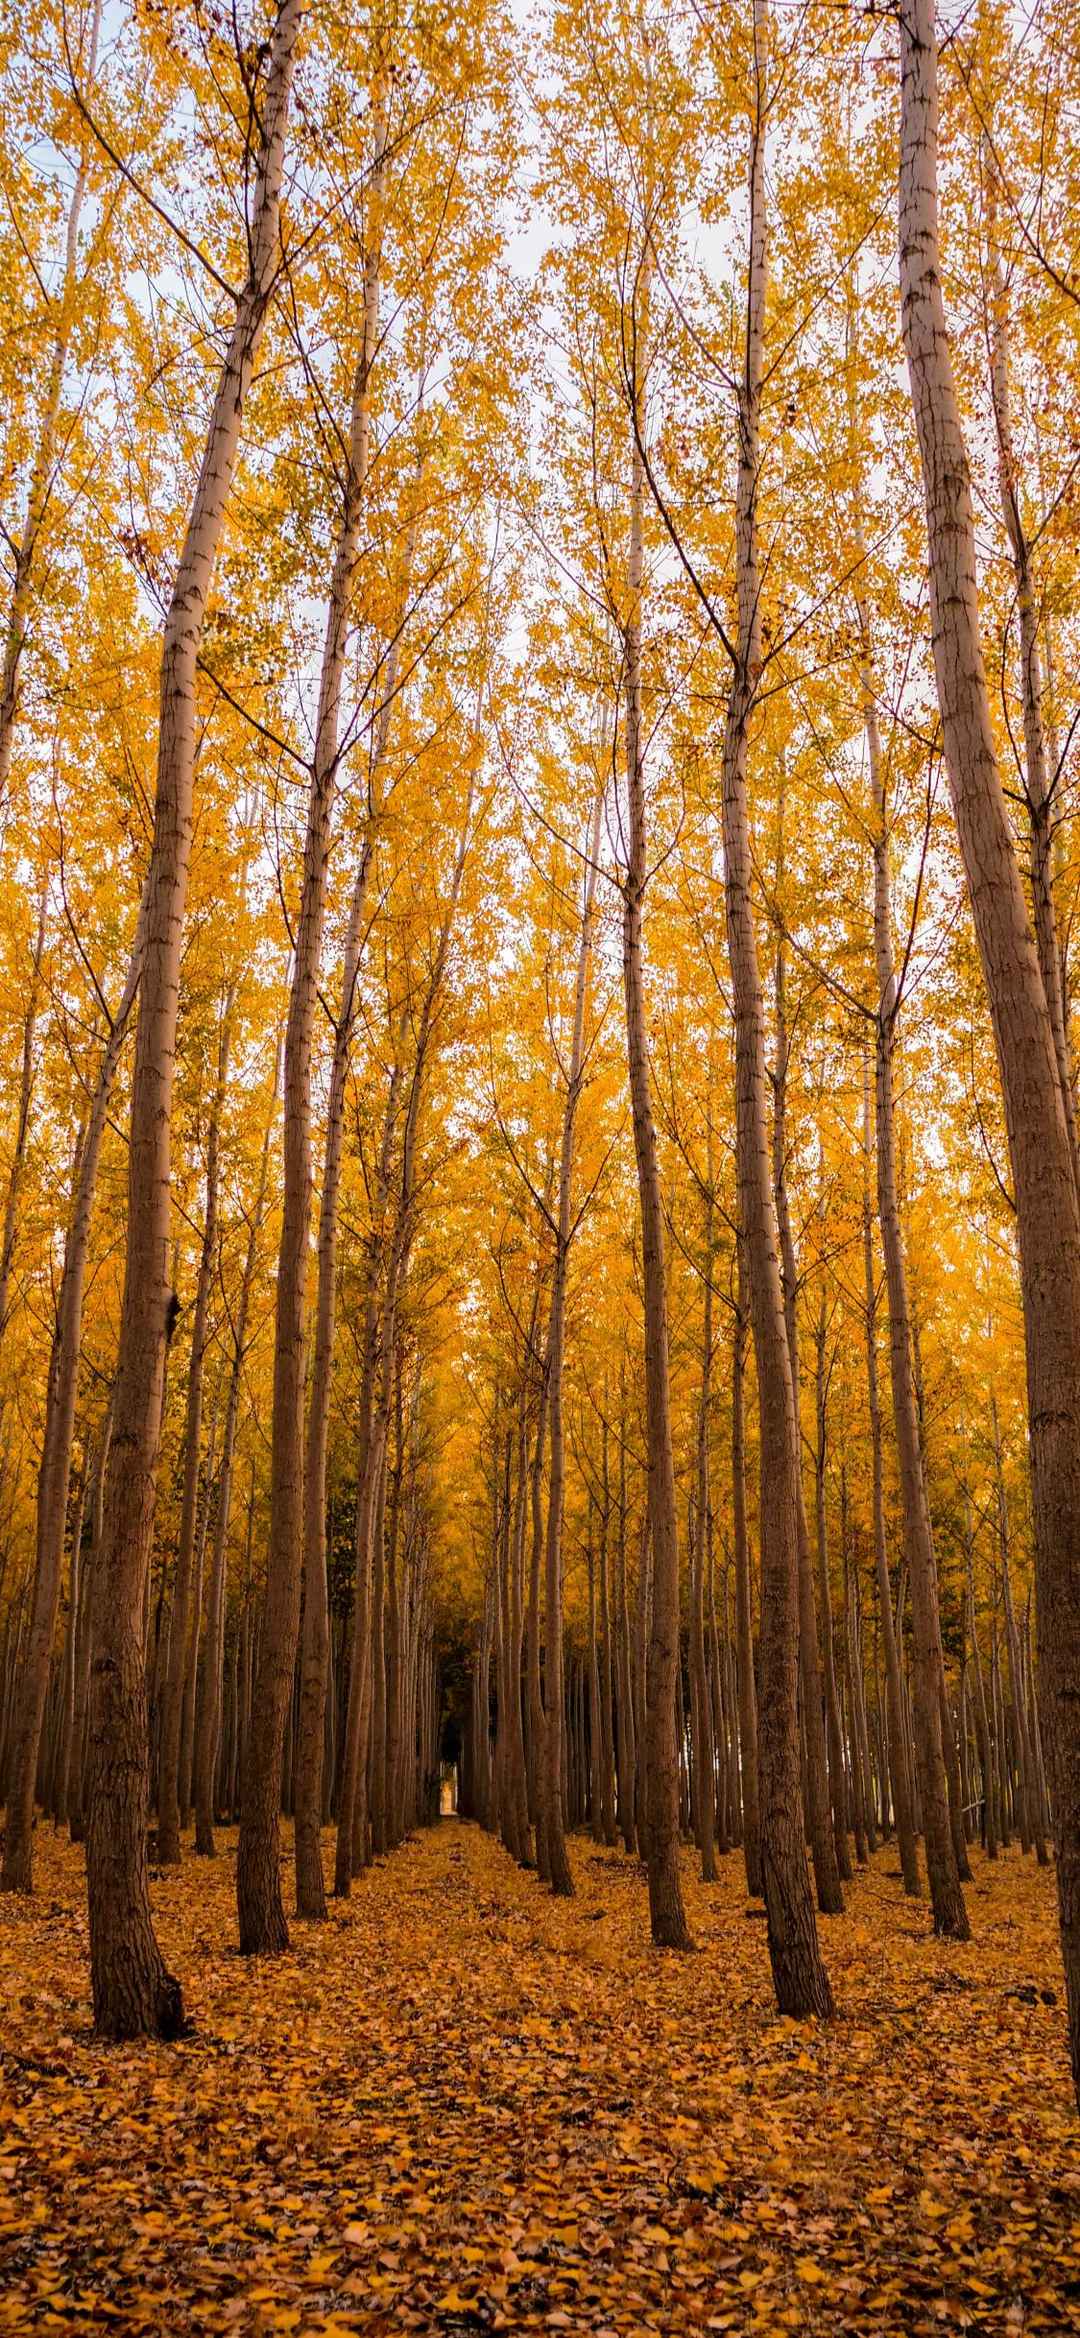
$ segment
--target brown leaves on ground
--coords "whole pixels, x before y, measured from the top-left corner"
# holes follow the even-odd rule
[[[651,1950],[641,1872],[619,1855],[572,1846],[578,1898],[558,1904],[475,1829],[448,1822],[363,1879],[325,1927],[295,1926],[290,1955],[251,1965],[235,1954],[232,1854],[155,1881],[155,1914],[199,2028],[179,2047],[102,2048],[90,2036],[81,1857],[41,1831],[34,1904],[0,1903],[4,2081],[0,2117],[0,2331],[369,2333],[523,2331],[606,2333],[1064,2332],[1080,2328],[1080,2158],[1068,2092],[1052,1878],[1014,1856],[976,1867],[970,1945],[935,1943],[924,1906],[904,1902],[889,1850],[851,1889],[849,1915],[822,1925],[841,2017],[828,2030],[778,2019],[772,2005],[763,1920],[749,1912],[736,1856],[708,1892],[687,1872],[685,1889],[700,1953],[682,1958]]]

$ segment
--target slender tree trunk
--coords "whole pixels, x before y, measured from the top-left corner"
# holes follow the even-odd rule
[[[251,1218],[234,1328],[234,1346],[228,1386],[217,1497],[206,1625],[203,1641],[203,1677],[193,1761],[196,1833],[195,1848],[200,1855],[214,1856],[214,1793],[221,1723],[222,1672],[224,1656],[225,1574],[235,1446],[250,1307],[259,1237],[265,1213],[271,1146],[280,1093],[281,1047],[277,1052],[272,1106],[263,1139],[255,1204]],[[254,1496],[249,1507],[249,1532]]]
[[[635,1748],[632,1664],[630,1641],[626,1550],[628,1518],[626,1471],[626,1414],[624,1374],[620,1369],[619,1447],[619,1534],[617,1567],[618,1633],[618,1712],[617,1819],[625,1850],[631,1856],[636,1848],[634,1805]]]
[[[787,1189],[786,1093],[789,1052],[786,1013],[784,944],[779,941],[776,954],[774,996],[777,1052],[774,1079],[773,1173],[785,1316],[799,1455],[797,1483],[797,1549],[799,1620],[799,1660],[807,1790],[806,1813],[819,1907],[823,1913],[842,1913],[844,1904],[830,1807],[824,1696],[814,1572],[801,1463],[800,1360],[797,1305],[799,1280]]]
[[[603,1839],[610,1848],[617,1842],[614,1791],[613,1696],[609,1562],[610,1493],[608,1445],[608,1424],[605,1410],[602,1425],[602,1497],[599,1525],[598,1564],[600,1726],[601,1731],[600,1814]]]
[[[851,1864],[847,1838],[849,1821],[843,1734],[836,1676],[828,1547],[826,1489],[828,1378],[825,1365],[826,1323],[824,1289],[815,1331],[816,1370],[815,1385],[816,1442],[815,1459],[815,1511],[818,1581],[824,1663],[825,1710],[828,1735],[829,1774],[837,1865],[842,1879],[851,1878]]]
[[[472,767],[442,923],[416,1025],[415,1056],[402,1137],[399,1195],[387,1249],[385,1290],[380,1308],[378,1275],[400,1060],[395,1061],[384,1124],[369,1282],[361,1408],[361,1460],[357,1512],[357,1592],[354,1598],[349,1694],[335,1863],[335,1895],[348,1896],[354,1851],[365,1838],[368,1814],[363,1759],[372,1722],[372,1621],[377,1621],[370,1593],[371,1553],[379,1550],[382,1531],[382,1498],[390,1384],[384,1375],[380,1403],[374,1403],[377,1344],[380,1340],[384,1358],[393,1358],[399,1290],[405,1281],[414,1229],[416,1148],[428,1058],[447,970],[451,941],[468,855],[477,777]],[[407,1017],[402,1013],[400,1037],[404,1039]]]
[[[68,1816],[76,1685],[77,1650],[81,1608],[85,1598],[82,1564],[82,1550],[88,1491],[88,1463],[84,1457],[72,1531],[67,1620],[61,1672],[58,1761],[53,1815],[58,1825],[66,1824]]]
[[[602,1742],[600,1723],[600,1686],[596,1602],[596,1571],[591,1539],[587,1544],[585,1553],[589,1592],[589,1671],[588,1690],[589,1724],[588,1813],[593,1839],[598,1843],[602,1840],[601,1803],[601,1776]]]
[[[181,1704],[181,1720],[177,1775],[177,1790],[181,1832],[191,1826],[199,1648],[202,1630],[206,1548],[215,1498],[218,1423],[220,1404],[220,1386],[218,1387],[211,1416],[205,1461],[201,1470],[197,1504],[197,1531],[192,1576],[191,1617]]]
[[[741,1231],[737,1237],[737,1286],[733,1325],[731,1404],[733,1545],[735,1580],[735,1612],[744,1864],[748,1891],[753,1898],[763,1896],[760,1823],[757,1698],[754,1665],[753,1602],[746,1511],[745,1426],[745,1363],[749,1316],[745,1243]]]
[[[357,1801],[362,1803],[365,1829],[367,1809],[365,1777],[370,1708],[371,1561],[374,1507],[375,1433],[375,1397],[382,1308],[381,1278],[391,1154],[400,1071],[396,1062],[389,1084],[377,1169],[368,1262],[357,1445],[358,1465],[355,1546],[355,1582],[349,1638],[349,1677],[342,1759],[334,1881],[334,1896],[348,1896],[352,1877],[352,1847]]]
[[[983,1820],[982,1834],[987,1857],[996,1861],[998,1850],[997,1801],[994,1774],[994,1753],[986,1696],[976,1617],[972,1530],[969,1498],[965,1495],[965,1522],[964,1535],[968,1593],[968,1623],[975,1688],[974,1705],[975,1728],[982,1778]]]
[[[636,405],[631,494],[627,616],[623,635],[628,813],[628,858],[623,890],[623,962],[629,1080],[642,1236],[649,1518],[652,1546],[652,1612],[647,1654],[645,1707],[646,1819],[644,1854],[648,1870],[652,1937],[658,1946],[686,1949],[692,1945],[683,1905],[679,1865],[679,1751],[675,1730],[676,1675],[679,1660],[680,1578],[676,1492],[671,1432],[666,1273],[661,1182],[651,1095],[643,964],[643,923],[647,873],[644,711],[641,660],[642,621],[644,468],[641,447],[645,426],[644,384],[640,372],[633,389]],[[647,312],[650,256],[647,252],[639,298]]]
[[[841,1463],[841,1538],[849,1634],[850,1682],[853,1726],[858,1743],[861,1774],[862,1813],[868,1855],[877,1849],[877,1823],[875,1813],[870,1731],[868,1726],[865,1687],[865,1657],[862,1626],[862,1595],[858,1568],[851,1553],[846,1462]]]
[[[651,1587],[651,1535],[647,1499],[641,1532],[636,1592],[633,1664],[635,1746],[636,1753],[634,1791],[635,1824],[640,1857],[644,1860],[648,1821],[645,1681],[648,1643]]]
[[[303,1629],[300,1675],[295,1842],[297,1916],[323,1921],[327,1907],[320,1846],[324,1725],[329,1656],[326,1524],[326,1483],[330,1391],[335,1328],[338,1209],[342,1161],[346,1085],[353,1030],[367,892],[381,795],[382,771],[396,686],[399,634],[388,654],[383,702],[373,741],[369,790],[372,807],[354,883],[344,947],[341,1000],[334,1036],[317,1246],[317,1285],[311,1380],[303,1471]],[[379,281],[388,117],[384,90],[376,90],[376,149],[369,200],[369,230],[365,272],[363,343],[355,382],[349,482],[338,561],[349,565],[343,584],[347,596],[358,547],[360,519],[369,463],[371,378],[379,337]]]
[[[366,1398],[366,1441],[361,1456],[355,1535],[355,1585],[350,1630],[349,1682],[336,1845],[334,1891],[336,1897],[348,1897],[356,1867],[353,1848],[360,1837],[366,1862],[368,1817],[367,1760],[371,1710],[371,1558],[373,1527],[374,1492],[371,1448],[374,1440],[373,1377]]]
[[[797,1693],[799,1653],[798,1556],[800,1456],[767,1129],[764,1010],[751,895],[752,861],[747,800],[748,735],[763,650],[756,520],[767,269],[765,166],[766,72],[769,22],[767,0],[754,0],[754,99],[751,136],[749,274],[743,368],[738,391],[738,474],[736,510],[737,641],[723,748],[723,827],[727,929],[735,1024],[737,1158],[740,1225],[745,1238],[756,1349],[760,1423],[762,1596],[759,1755],[762,1866],[774,1984],[781,2013],[830,2015],[833,1997],[820,1953],[806,1860],[800,1768]]]
[[[583,1080],[585,1018],[590,962],[601,801],[598,793],[589,833],[575,989],[571,1046],[560,1150],[555,1229],[555,1249],[547,1356],[549,1441],[550,1459],[545,1554],[544,1700],[545,1722],[541,1799],[545,1875],[555,1895],[571,1896],[574,1888],[565,1844],[563,1817],[563,1689],[562,1539],[565,1468],[563,1381],[567,1274],[572,1233],[572,1189],[575,1120]]]
[[[406,1282],[415,1226],[416,1151],[429,1054],[448,963],[450,944],[465,869],[475,789],[475,771],[470,781],[443,920],[418,1019],[414,1061],[402,1137],[398,1199],[389,1247],[381,1326],[382,1368],[379,1402],[375,1411],[369,1472],[375,1472],[375,1497],[370,1529],[373,1564],[370,1647],[371,1817],[373,1851],[382,1855],[386,1848],[385,1781],[386,1739],[385,1618],[384,1614],[385,1560],[384,1542],[385,1470],[391,1396],[396,1354],[398,1304]],[[342,1827],[339,1821],[338,1865]]]
[[[534,1829],[537,1868],[543,1880],[550,1881],[543,1838],[543,1790],[542,1781],[545,1720],[541,1675],[541,1591],[545,1548],[543,1500],[543,1468],[546,1443],[550,1378],[548,1336],[540,1371],[530,1479],[530,1560],[526,1639],[527,1700],[528,1719],[527,1784],[530,1816]]]
[[[389,1493],[385,1559],[387,1594],[385,1774],[384,1799],[384,1850],[393,1850],[398,1840],[395,1791],[407,1692],[401,1571],[402,1485],[404,1466],[404,1425],[402,1383],[404,1362],[400,1337],[393,1358],[393,1461],[388,1473]],[[504,1648],[508,1633],[506,1629],[510,1591],[508,1583],[504,1616]]]
[[[375,1414],[373,1467],[374,1475],[373,1506],[371,1522],[371,1559],[366,1658],[363,1676],[366,1682],[366,1703],[363,1719],[365,1759],[354,1817],[351,1852],[352,1872],[354,1877],[373,1862],[376,1848],[373,1818],[373,1777],[375,1754],[375,1680],[374,1649],[375,1621],[375,1553],[384,1549],[386,1486],[386,1447],[380,1402]]]
[[[914,1655],[915,1752],[935,1932],[954,1938],[968,1938],[969,1928],[952,1836],[939,1689],[942,1666],[937,1584],[912,1366],[907,1276],[897,1194],[892,1077],[895,988],[887,896],[879,874],[876,891],[879,906],[875,920],[882,1008],[878,1023],[876,1109],[878,1207],[885,1261],[889,1309],[891,1380],[903,1507],[905,1552],[911,1593]],[[874,854],[879,870],[888,850],[883,843]]]
[[[1020,1790],[1021,1839],[1025,1851],[1034,1845],[1039,1865],[1046,1864],[1046,1846],[1041,1834],[1036,1776],[1019,1639],[1012,1597],[1008,1510],[1004,1476],[1002,1448],[996,1401],[991,1397],[991,1415],[998,1517],[1003,1609],[1011,1698],[1015,1722]]]
[[[284,1733],[294,1675],[305,1549],[304,1401],[306,1361],[306,1293],[311,1200],[310,1109],[312,1035],[319,978],[332,815],[340,754],[340,714],[370,435],[370,379],[378,329],[378,271],[382,168],[386,139],[385,89],[380,83],[375,100],[375,164],[371,196],[374,220],[366,264],[363,338],[354,380],[344,496],[327,609],[300,905],[285,1043],[284,1076],[284,1202],[278,1272],[271,1467],[270,1531],[259,1673],[237,1858],[237,1891],[241,1953],[275,1953],[289,1944],[281,1890],[278,1832]],[[308,1912],[325,1913],[317,1832],[322,1787],[315,1754],[322,1741],[322,1713],[310,1713],[302,1843]],[[313,1549],[308,1581],[312,1666],[325,1676],[326,1614],[325,1570]]]
[[[512,1572],[509,1608],[508,1720],[508,1783],[514,1811],[513,1828],[515,1855],[526,1868],[533,1864],[531,1844],[523,1724],[524,1557],[530,1477],[528,1445],[528,1372],[526,1368],[521,1394],[518,1432],[517,1491],[511,1561]],[[530,1353],[535,1347],[539,1317],[540,1281],[538,1273],[530,1338]]]
[[[394,1325],[388,1284],[380,1392],[375,1421],[375,1450],[380,1489],[377,1493],[372,1536],[371,1662],[371,1708],[369,1754],[369,1804],[372,1857],[382,1857],[386,1850],[385,1795],[385,1761],[387,1708],[385,1494],[386,1432],[389,1422],[389,1390],[395,1362]],[[391,1276],[397,1278],[392,1260]]]
[[[204,1227],[200,1251],[187,1386],[181,1511],[170,1627],[169,1656],[161,1711],[158,1792],[158,1859],[163,1865],[178,1864],[181,1856],[179,1783],[182,1712],[192,1638],[197,1651],[200,1619],[197,1603],[192,1614],[192,1587],[200,1478],[204,1364],[209,1331],[210,1291],[216,1260],[218,1203],[220,1122],[227,1080],[231,1035],[232,994],[225,1003],[220,1032],[217,1076],[208,1129]]]
[[[869,1057],[864,1058],[863,1237],[867,1378],[871,1436],[872,1495],[875,1568],[885,1673],[890,1788],[905,1892],[917,1897],[921,1887],[903,1714],[903,1689],[889,1575],[885,1515],[882,1427],[877,1358],[877,1282],[874,1262],[870,1190],[871,1111]]]
[[[144,896],[124,988],[105,1044],[86,1127],[76,1150],[72,1200],[46,1394],[46,1410],[37,1489],[35,1567],[29,1639],[23,1666],[14,1729],[0,1889],[30,1891],[33,1802],[61,1577],[80,1364],[83,1299],[100,1153],[124,1037],[138,988],[142,963],[145,909]],[[83,1819],[86,1783],[84,1750],[80,1768],[79,1817]],[[93,1593],[86,1617],[86,1648],[93,1636]],[[100,1567],[101,1535],[95,1542],[95,1578]]]
[[[93,1568],[101,1542],[104,1479],[111,1428],[112,1396],[110,1392],[92,1477],[89,1497],[90,1537],[82,1555],[79,1625],[77,1638],[71,1773],[69,1787],[69,1826],[72,1843],[85,1840],[85,1747],[92,1648]]]
[[[166,623],[162,665],[157,783],[131,1114],[127,1255],[114,1419],[106,1486],[104,1538],[96,1575],[87,1834],[91,1967],[96,2028],[102,2036],[177,2035],[184,2021],[180,1987],[166,1967],[153,1930],[147,1889],[146,1846],[147,1745],[144,1681],[138,1628],[153,1524],[168,1308],[167,1268],[172,1090],[180,965],[192,827],[197,664],[208,594],[239,444],[243,407],[278,260],[278,225],[285,133],[301,0],[279,0],[262,94],[258,159],[249,218],[247,279],[239,296]]]
[[[876,1117],[877,1195],[888,1295],[891,1383],[903,1510],[905,1553],[912,1601],[916,1764],[935,1932],[962,1940],[970,1935],[952,1829],[941,1706],[943,1676],[936,1563],[932,1540],[919,1412],[912,1359],[912,1326],[897,1180],[893,1072],[899,994],[894,959],[885,777],[874,712],[864,683],[864,702],[875,818],[874,851],[874,930],[879,999],[876,1027]]]
[[[733,1659],[728,1622],[728,1586],[725,1578],[725,1631],[722,1645],[716,1607],[714,1548],[711,1515],[706,1520],[706,1571],[709,1611],[709,1642],[711,1653],[711,1698],[712,1742],[715,1758],[716,1851],[725,1857],[732,1843],[740,1844],[742,1836],[738,1743],[737,1696],[734,1690]]]
[[[692,1554],[691,1603],[691,1647],[692,1711],[695,1718],[696,1832],[704,1882],[716,1881],[716,1786],[715,1745],[711,1696],[706,1658],[704,1604],[706,1556],[711,1498],[709,1442],[713,1338],[713,1194],[710,1126],[705,1219],[704,1308],[700,1389],[698,1407],[696,1470],[696,1531]]]

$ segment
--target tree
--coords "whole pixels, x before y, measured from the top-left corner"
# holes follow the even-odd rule
[[[723,826],[728,940],[736,1034],[736,1097],[740,1228],[745,1238],[757,1365],[761,1434],[762,1624],[758,1716],[762,1867],[773,1975],[781,2012],[831,2014],[833,2001],[818,1944],[805,1864],[796,1705],[798,1561],[798,1520],[801,1462],[766,1126],[764,1012],[751,899],[751,857],[746,798],[748,738],[761,664],[761,598],[755,522],[760,456],[760,418],[767,267],[765,168],[768,31],[767,0],[755,0],[750,185],[750,234],[744,365],[738,385],[738,458],[736,532],[738,623],[723,749]]]
[[[648,1457],[648,1511],[653,1558],[651,1619],[646,1686],[646,1830],[644,1848],[648,1868],[652,1932],[656,1945],[684,1949],[691,1945],[678,1872],[678,1758],[675,1733],[675,1692],[678,1657],[679,1553],[671,1427],[663,1213],[657,1144],[652,1110],[644,995],[642,934],[647,872],[645,729],[641,659],[645,474],[641,446],[646,427],[643,373],[635,367],[629,388],[634,419],[626,612],[622,631],[627,811],[626,873],[623,882],[623,965],[629,1082],[641,1221]],[[639,288],[639,304],[647,312],[651,259],[646,246]]]
[[[556,1895],[572,1896],[573,1884],[566,1850],[563,1823],[563,1705],[564,1701],[562,1549],[565,1466],[563,1387],[567,1279],[573,1224],[574,1129],[585,1066],[585,1024],[602,801],[598,792],[587,836],[582,883],[581,921],[558,1172],[550,1312],[545,1366],[550,1458],[545,1546],[544,1677],[545,1714],[537,1862]]]
[[[278,1268],[271,1496],[271,1534],[252,1737],[249,1747],[237,1868],[237,1890],[242,1953],[278,1952],[289,1944],[281,1896],[277,1825],[287,1702],[291,1691],[300,1610],[305,1518],[303,1421],[306,1354],[305,1310],[311,1193],[310,1106],[312,1027],[318,988],[332,812],[341,748],[341,700],[370,443],[371,380],[377,345],[383,182],[388,126],[387,69],[378,68],[373,86],[373,148],[361,342],[354,377],[341,514],[327,605],[300,905],[284,1051],[284,1204]],[[307,1875],[307,1895],[319,1897],[313,1876]],[[308,1858],[319,1856],[308,1835]]]
[[[1053,1793],[1058,1895],[1067,1986],[1073,2075],[1080,2100],[1080,1735],[1074,1725],[1080,1678],[1080,1217],[1050,1015],[1009,828],[996,755],[981,643],[970,476],[954,381],[941,283],[937,194],[937,47],[932,0],[905,0],[900,13],[901,118],[899,230],[903,331],[923,473],[934,659],[947,774],[994,1030],[1015,1191],[1025,1325],[1040,1634],[1039,1663],[1042,1726]]]
[[[104,1500],[103,1542],[95,1568],[94,1648],[90,1695],[87,1852],[95,2025],[103,2036],[178,2035],[184,2019],[180,1987],[164,1963],[153,1929],[147,1892],[144,1814],[147,1750],[139,1627],[153,1518],[163,1376],[171,1300],[168,1277],[169,1145],[178,984],[192,817],[197,659],[226,499],[237,455],[244,401],[277,268],[285,133],[300,12],[298,0],[279,0],[266,62],[245,281],[239,293],[166,622],[161,671],[161,711],[153,843],[148,878],[131,1116],[127,1255],[119,1362]]]

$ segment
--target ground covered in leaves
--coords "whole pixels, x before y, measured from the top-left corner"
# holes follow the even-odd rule
[[[556,1904],[475,1828],[448,1821],[367,1875],[324,1927],[295,1927],[290,1955],[246,1964],[236,1954],[232,1853],[153,1882],[156,1919],[198,2028],[181,2046],[104,2048],[90,2036],[82,1859],[41,1830],[34,1903],[0,1903],[0,2330],[249,2333],[552,2331],[594,2333],[1054,2331],[1080,2330],[1080,2135],[1070,2108],[1052,1879],[1015,1855],[975,1870],[971,1945],[936,1944],[924,1908],[905,1903],[888,1849],[852,1888],[848,1916],[822,1924],[840,2015],[828,2029],[778,2019],[772,2005],[763,1920],[748,1908],[737,1856],[709,1892],[686,1870],[698,1954],[684,1958],[651,1950],[642,1871],[620,1856],[575,1843],[576,1900]]]

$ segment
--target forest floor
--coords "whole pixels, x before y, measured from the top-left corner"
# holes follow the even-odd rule
[[[904,1902],[891,1847],[851,1887],[849,1913],[821,1926],[840,2015],[828,2028],[781,2020],[772,2006],[764,1921],[748,1907],[737,1854],[708,1891],[685,1869],[697,1955],[657,1954],[648,1943],[646,1886],[637,1865],[578,1838],[571,1847],[578,1897],[555,1903],[476,1828],[448,1820],[364,1877],[324,1927],[294,1927],[290,1954],[252,1965],[236,1954],[232,1834],[218,1857],[153,1881],[155,1917],[197,2028],[180,2046],[101,2047],[90,2035],[82,1858],[42,1827],[33,1903],[0,1902],[0,2330],[331,2334],[423,2332],[442,2338],[489,2330],[612,2333],[1080,2332],[1080,2139],[1070,2104],[1052,1878],[1012,1853],[992,1867],[977,1856],[970,1945],[935,1943],[924,1906]]]

